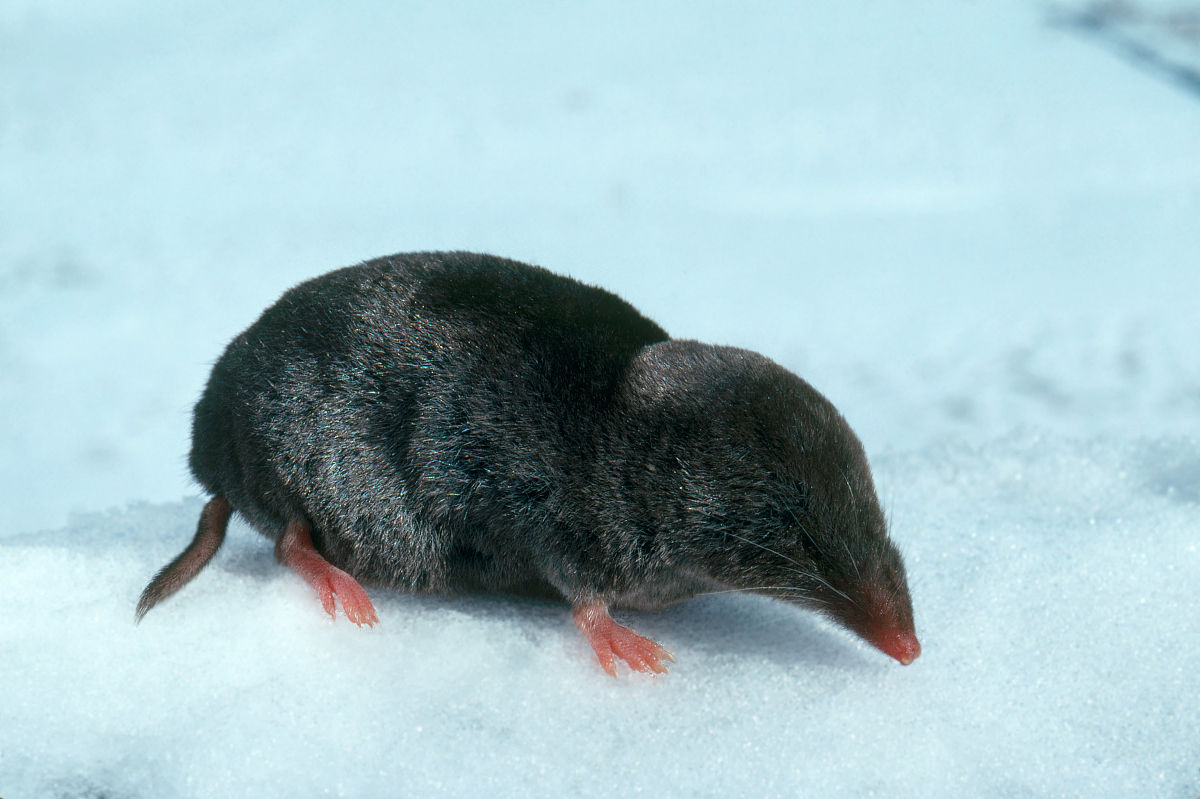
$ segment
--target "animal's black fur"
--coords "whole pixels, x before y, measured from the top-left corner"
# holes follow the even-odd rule
[[[862,446],[838,411],[806,382],[754,352],[675,339],[611,293],[511,260],[459,252],[400,254],[339,270],[294,287],[231,343],[217,364],[195,412],[190,467],[207,491],[224,497],[263,534],[276,540],[292,518],[309,521],[315,546],[328,560],[363,581],[421,593],[483,590],[555,593],[569,600],[649,608],[711,590],[750,589],[809,604],[863,634],[881,612],[911,630],[911,607],[900,556],[889,540]]]

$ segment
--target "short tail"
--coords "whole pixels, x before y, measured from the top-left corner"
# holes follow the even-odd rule
[[[195,536],[185,550],[157,573],[142,593],[136,609],[135,623],[141,621],[145,614],[159,602],[177,592],[200,572],[215,554],[223,542],[232,507],[225,497],[215,496],[206,504],[201,514]]]

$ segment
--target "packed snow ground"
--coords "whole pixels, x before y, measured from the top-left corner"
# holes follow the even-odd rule
[[[1200,736],[1200,692],[1196,692],[1200,550],[1196,542],[1198,460],[1194,444],[1116,445],[1024,437],[977,449],[953,447],[882,459],[876,471],[891,491],[896,536],[908,556],[925,653],[907,669],[793,607],[763,599],[715,595],[631,620],[635,628],[672,648],[678,661],[666,678],[604,676],[563,606],[496,598],[438,601],[374,591],[381,624],[371,632],[325,618],[307,587],[274,563],[268,546],[239,524],[207,573],[135,628],[130,617],[139,585],[190,536],[201,502],[140,507],[78,519],[69,529],[8,539],[4,559],[20,565],[8,582],[2,675],[6,723],[0,737],[6,796],[568,795],[839,796],[1193,796]]]
[[[0,13],[0,538],[7,602],[0,635],[0,796],[557,795],[1063,796],[1200,795],[1200,358],[1200,101],[1030,3],[803,4],[783,17],[773,5],[465,6],[380,4],[369,13],[290,3],[180,9],[116,0],[102,4],[5,2]],[[274,564],[268,545],[238,522],[209,570],[135,629],[131,609],[146,580],[190,538],[201,503],[184,470],[190,407],[222,346],[288,285],[336,266],[388,252],[435,248],[478,249],[538,263],[619,292],[676,335],[759,349],[810,380],[840,407],[864,440],[910,572],[924,655],[905,669],[806,613],[756,597],[714,596],[625,620],[678,656],[670,677],[607,679],[560,606],[496,598],[436,601],[373,591],[382,624],[371,632],[325,618],[303,583]]]

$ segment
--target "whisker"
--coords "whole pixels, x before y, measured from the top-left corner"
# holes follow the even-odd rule
[[[734,533],[726,531],[726,534],[764,550],[779,557],[787,562],[799,567],[803,568],[803,564],[785,555],[762,544]]]
[[[812,579],[816,581],[838,595],[842,597],[855,606],[859,607],[858,603],[851,597],[842,591],[836,588],[818,575],[814,573],[803,572],[796,570],[792,570],[800,576]]]
[[[698,593],[694,596],[704,596],[729,593],[765,591],[788,591],[799,595],[801,599],[825,605],[830,604],[826,601],[812,596],[804,592],[804,589],[790,586],[758,586],[747,588],[735,588],[706,591]]]
[[[847,554],[851,564],[855,571],[857,577],[860,583],[862,582],[862,577],[856,563],[853,555],[844,538],[839,540]]]
[[[762,544],[726,530],[726,534],[764,550],[799,568],[789,570],[802,577],[812,579],[848,601],[858,608],[858,603],[848,595],[833,586],[815,573],[803,571],[803,564]]]
[[[813,546],[814,548],[817,546],[814,538],[800,520],[799,516],[791,506],[787,504],[786,508],[794,523],[800,530]]]
[[[861,526],[861,513],[856,498],[854,490],[844,469],[839,466],[839,471],[841,474],[850,494],[851,501],[851,505],[854,510],[855,518],[855,522]]]

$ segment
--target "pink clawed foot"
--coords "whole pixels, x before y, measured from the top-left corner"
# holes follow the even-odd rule
[[[328,572],[313,583],[324,609],[332,618],[336,618],[335,595],[340,598],[343,609],[350,621],[360,626],[365,625],[372,626],[379,621],[367,593],[354,578],[342,570],[327,564]]]
[[[324,609],[331,617],[336,618],[335,596],[340,598],[343,609],[349,620],[360,626],[364,624],[372,626],[379,621],[367,593],[352,576],[329,563],[313,546],[309,525],[300,521],[291,521],[276,546],[276,555],[280,561],[295,571],[310,585],[315,589]]]
[[[589,603],[574,606],[572,612],[573,619],[593,648],[603,669],[612,677],[617,677],[614,656],[623,659],[633,670],[647,673],[664,674],[669,670],[665,662],[673,662],[674,658],[666,649],[654,642],[613,621],[605,605],[600,603]]]

